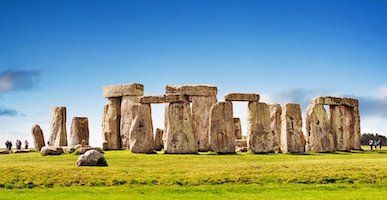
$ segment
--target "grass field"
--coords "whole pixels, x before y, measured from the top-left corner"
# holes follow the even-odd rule
[[[0,155],[0,199],[121,199],[125,198],[136,199],[258,199],[264,198],[279,199],[387,199],[387,151],[360,152],[329,154],[293,155],[279,154],[257,155],[246,154],[228,155],[163,155],[155,154],[151,155],[133,154],[127,151],[110,151],[105,154],[109,167],[78,167],[74,164],[79,156],[73,155],[51,156],[41,156],[37,153]]]

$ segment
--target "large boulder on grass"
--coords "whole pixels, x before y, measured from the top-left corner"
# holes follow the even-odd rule
[[[40,152],[42,156],[51,155],[61,155],[64,151],[62,147],[47,146],[43,146],[45,147],[42,147]]]
[[[79,157],[77,161],[77,165],[80,166],[108,166],[108,165],[103,155],[103,154],[98,151],[93,149],[88,151],[84,154]]]

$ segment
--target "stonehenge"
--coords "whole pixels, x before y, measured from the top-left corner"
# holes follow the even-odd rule
[[[113,150],[128,149],[134,153],[151,153],[162,150],[168,154],[191,154],[212,151],[218,154],[234,154],[237,148],[239,152],[249,151],[256,154],[277,152],[282,153],[325,152],[356,150],[360,149],[360,117],[358,100],[350,98],[330,97],[319,97],[312,100],[305,113],[305,133],[303,129],[303,121],[301,108],[300,104],[288,103],[283,105],[260,102],[260,95],[253,93],[229,93],[225,95],[223,100],[218,102],[217,96],[218,91],[216,86],[200,84],[196,85],[166,85],[164,94],[154,95],[144,95],[144,87],[141,83],[108,86],[103,88],[103,95],[107,100],[103,114],[102,130],[104,139],[103,146],[104,150]],[[248,116],[247,127],[247,136],[242,136],[242,124],[240,119],[234,117],[233,106],[234,101],[247,103]],[[165,104],[164,121],[164,129],[153,130],[152,111],[152,104]],[[59,120],[62,112],[56,111],[52,118]],[[57,142],[56,135],[65,135],[61,133],[50,136],[50,141]],[[75,144],[72,130],[70,144]]]
[[[49,145],[52,146],[67,146],[67,140],[66,121],[66,107],[55,107],[52,109],[51,128],[51,134],[49,140]]]
[[[302,121],[301,108],[299,104],[288,103],[282,107],[281,122],[281,153],[300,153],[305,152],[305,147],[306,143],[302,129]]]
[[[40,126],[36,124],[32,127],[32,134],[34,142],[34,144],[36,151],[40,151],[43,146],[45,146],[45,144],[43,132]]]
[[[69,144],[70,146],[74,146],[80,144],[84,139],[85,145],[89,145],[89,129],[88,118],[84,117],[74,117],[72,121],[71,126],[70,140]]]
[[[358,109],[358,100],[350,98],[342,98],[326,96],[327,97],[319,97],[313,99],[307,109],[306,122],[307,150],[314,152],[324,152],[343,151],[347,151],[360,149],[360,115]]]

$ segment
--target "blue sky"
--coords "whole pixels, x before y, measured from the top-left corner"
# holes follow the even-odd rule
[[[262,101],[273,103],[298,102],[305,107],[310,99],[319,95],[341,95],[359,98],[362,117],[362,131],[387,134],[387,2],[374,0],[362,1],[317,1],[287,1],[283,0],[263,1],[224,1],[207,0],[187,1],[23,1],[1,0],[0,5],[0,140],[13,139],[30,139],[30,129],[35,122],[41,124],[47,139],[49,134],[50,112],[52,106],[61,105],[68,107],[68,127],[73,116],[87,116],[90,120],[92,144],[99,146],[102,140],[101,131],[102,108],[105,102],[101,89],[103,85],[137,82],[145,84],[145,94],[162,94],[166,84],[203,83],[218,85],[220,101],[227,92],[256,92],[262,95]],[[163,126],[163,106],[153,106],[154,128]],[[246,121],[246,104],[235,104],[233,113]]]

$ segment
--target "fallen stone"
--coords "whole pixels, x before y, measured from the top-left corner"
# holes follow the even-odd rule
[[[144,86],[141,84],[136,83],[132,84],[116,85],[107,86],[103,87],[103,94],[105,98],[109,98],[127,96],[143,96],[144,92]]]
[[[307,140],[306,149],[307,151],[318,152],[331,152],[336,151],[336,134],[333,133],[330,121],[327,113],[323,105],[318,105],[312,104],[307,108],[306,121],[306,133],[307,137],[306,142]]]
[[[230,93],[226,95],[225,98],[226,101],[244,101],[255,102],[259,101],[260,97],[258,94],[248,93]]]
[[[248,107],[248,135],[247,144],[249,149],[254,153],[267,153],[274,152],[274,134],[272,134],[270,127],[270,111],[269,107],[266,103],[256,102],[249,102]]]
[[[32,134],[34,142],[34,144],[36,151],[40,151],[43,146],[45,146],[44,135],[42,130],[39,125],[35,124],[32,128]]]
[[[40,152],[42,156],[51,155],[60,155],[65,152],[64,151],[63,148],[55,146],[46,146],[42,147]]]
[[[118,150],[122,148],[121,142],[120,131],[121,102],[121,98],[109,98],[104,108],[103,119],[103,125],[102,130],[103,128],[104,143],[104,149],[109,150]]]
[[[192,126],[190,105],[189,102],[180,102],[176,103],[171,103],[166,106],[165,117],[165,122],[164,145],[165,153],[172,154],[191,154],[197,152],[193,130]]]
[[[241,152],[246,152],[248,151],[247,142],[246,140],[238,139],[236,141],[236,145],[235,147],[236,151]]]
[[[166,103],[166,97],[165,95],[161,95],[159,96],[142,96],[140,99],[140,103],[147,104],[155,104]]]
[[[166,86],[166,94],[177,94],[175,93],[182,94],[192,96],[216,96],[217,94],[217,88],[216,86],[206,85],[202,85],[198,84],[200,85],[188,85],[176,86],[170,85]]]
[[[305,152],[305,146],[306,144],[302,130],[301,108],[299,104],[286,104],[282,107],[281,124],[281,151],[284,153],[300,153]]]
[[[195,138],[195,142],[197,146],[198,151],[207,152],[207,151],[211,151],[211,145],[209,141],[209,119],[211,108],[217,101],[217,98],[214,96],[209,97],[203,96],[193,96],[192,99],[192,105],[191,103],[192,111],[192,120],[193,130]]]
[[[240,139],[242,139],[242,136],[241,123],[239,118],[233,118],[234,124],[235,136],[237,140]]]
[[[163,141],[163,137],[164,131],[161,129],[157,128],[155,133],[154,142],[154,150],[156,151],[160,151],[162,150],[164,146],[163,143],[164,143]]]
[[[275,151],[280,152],[281,142],[281,119],[282,109],[280,105],[278,104],[271,104],[273,105],[269,105],[270,113],[270,127],[271,131],[274,136],[273,146]]]
[[[90,150],[88,151],[79,157],[76,163],[79,166],[108,166],[108,165],[103,155],[103,154],[96,150]]]
[[[151,113],[151,109],[150,104],[135,104],[131,107],[131,111],[135,116],[132,122],[132,126],[130,130],[129,140],[130,144],[130,151],[134,153],[154,153],[153,146],[153,127]]]
[[[88,118],[86,117],[74,117],[72,120],[70,138],[70,145],[73,146],[79,144],[84,140],[86,145],[90,144],[89,143],[89,131]]]
[[[313,99],[311,104],[320,105],[340,105],[352,107],[358,107],[358,100],[353,98],[344,98],[328,96],[324,96],[326,97],[318,97]]]
[[[213,151],[219,154],[235,154],[235,134],[233,116],[233,110],[231,102],[218,102],[212,106],[210,114],[210,129],[209,140],[212,146]]]
[[[67,140],[66,121],[66,107],[54,107],[52,110],[51,129],[51,135],[49,141],[49,145],[52,146],[67,146]]]
[[[90,150],[95,150],[103,154],[104,154],[104,151],[102,149],[95,147],[81,147],[75,151],[77,155],[81,155],[85,153]]]
[[[123,96],[121,100],[121,111],[120,128],[121,144],[123,149],[130,149],[130,144],[129,140],[130,130],[132,126],[136,113],[133,113],[132,110],[133,105],[134,105],[140,102],[140,97],[138,96]]]

